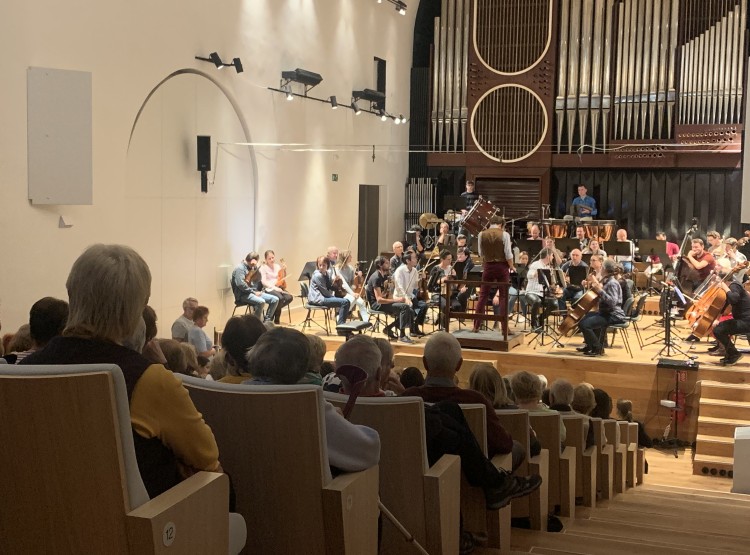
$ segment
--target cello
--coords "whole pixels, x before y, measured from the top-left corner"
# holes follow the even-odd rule
[[[583,317],[591,311],[597,308],[599,303],[599,295],[594,289],[589,289],[575,304],[571,306],[571,309],[558,327],[558,332],[563,336],[568,336],[575,328]]]
[[[710,333],[714,323],[721,315],[727,303],[726,292],[720,287],[719,283],[725,282],[730,279],[735,273],[749,266],[750,262],[745,262],[734,267],[721,281],[710,286],[701,297],[690,309],[686,314],[686,318],[690,324],[692,334],[699,338],[704,337]]]

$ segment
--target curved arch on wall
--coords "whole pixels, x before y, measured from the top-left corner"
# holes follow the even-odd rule
[[[210,75],[202,71],[191,68],[182,68],[170,74],[163,79],[150,91],[143,101],[133,121],[129,138],[127,151],[129,151],[134,134],[139,120],[149,101],[158,90],[162,86],[170,80],[181,75],[189,74],[203,77],[217,87],[226,98],[232,107],[236,115],[243,132],[246,143],[252,143],[251,136],[243,113],[238,103],[229,90],[221,83]],[[255,244],[256,228],[257,197],[258,167],[254,147],[249,145],[247,146],[252,168],[253,225],[251,244]]]

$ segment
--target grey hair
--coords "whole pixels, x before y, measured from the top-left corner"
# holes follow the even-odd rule
[[[281,327],[277,327],[261,335],[253,347],[247,352],[246,357],[250,373],[257,378],[264,378],[275,384],[295,384],[304,376],[307,369],[310,356],[310,344],[306,336],[299,331]]]
[[[555,404],[571,405],[574,398],[574,387],[569,381],[562,379],[557,379],[550,385],[550,391],[551,401]]]
[[[374,340],[381,353],[381,361],[380,366],[385,366],[387,362],[389,368],[390,368],[390,364],[394,356],[393,348],[389,341],[383,338],[376,338]]]
[[[462,358],[461,347],[457,339],[452,335],[446,332],[438,332],[429,339],[425,345],[424,354],[424,358],[426,362],[428,374],[444,374],[448,372],[455,372]]]
[[[119,343],[132,335],[142,318],[142,312],[150,297],[151,273],[144,259],[132,248],[122,245],[96,244],[86,249],[73,264],[66,285],[68,292],[70,308],[68,320],[64,335],[104,339]]]
[[[617,266],[617,262],[610,258],[606,258],[608,259],[603,260],[603,264],[602,268],[609,274],[613,274],[616,273],[618,265]]]
[[[123,341],[123,346],[127,347],[137,352],[142,353],[146,342],[146,324],[142,316],[135,330],[127,339]]]
[[[190,305],[191,304],[199,304],[199,302],[196,298],[192,297],[188,297],[183,301],[182,306],[183,310],[187,309]]]
[[[346,365],[353,365],[359,367],[366,372],[370,382],[378,379],[378,372],[381,366],[381,351],[373,339],[364,335],[357,335],[344,343],[337,349],[334,359],[334,364],[336,368]]]

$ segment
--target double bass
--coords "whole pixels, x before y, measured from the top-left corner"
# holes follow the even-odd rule
[[[721,315],[727,303],[727,299],[726,292],[720,287],[720,283],[730,280],[735,273],[749,266],[750,262],[745,262],[734,267],[720,282],[709,286],[701,298],[694,303],[685,316],[690,324],[692,334],[699,338],[704,337],[709,334],[715,322]]]

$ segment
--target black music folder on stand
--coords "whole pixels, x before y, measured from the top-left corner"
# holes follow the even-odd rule
[[[517,241],[517,245],[520,252],[527,252],[530,260],[536,257],[543,247],[543,240],[522,239]]]
[[[556,248],[563,253],[565,257],[569,257],[570,252],[575,249],[580,249],[580,241],[577,239],[563,238],[555,239],[555,248]]]
[[[316,261],[310,261],[305,264],[298,279],[300,281],[310,280],[313,274],[317,269],[317,265]]]
[[[602,248],[609,257],[616,256],[634,256],[634,244],[630,241],[607,241]]]
[[[586,280],[588,273],[589,268],[585,266],[581,265],[577,266],[569,265],[567,270],[570,283],[571,286],[576,286],[581,287],[582,282]]]

